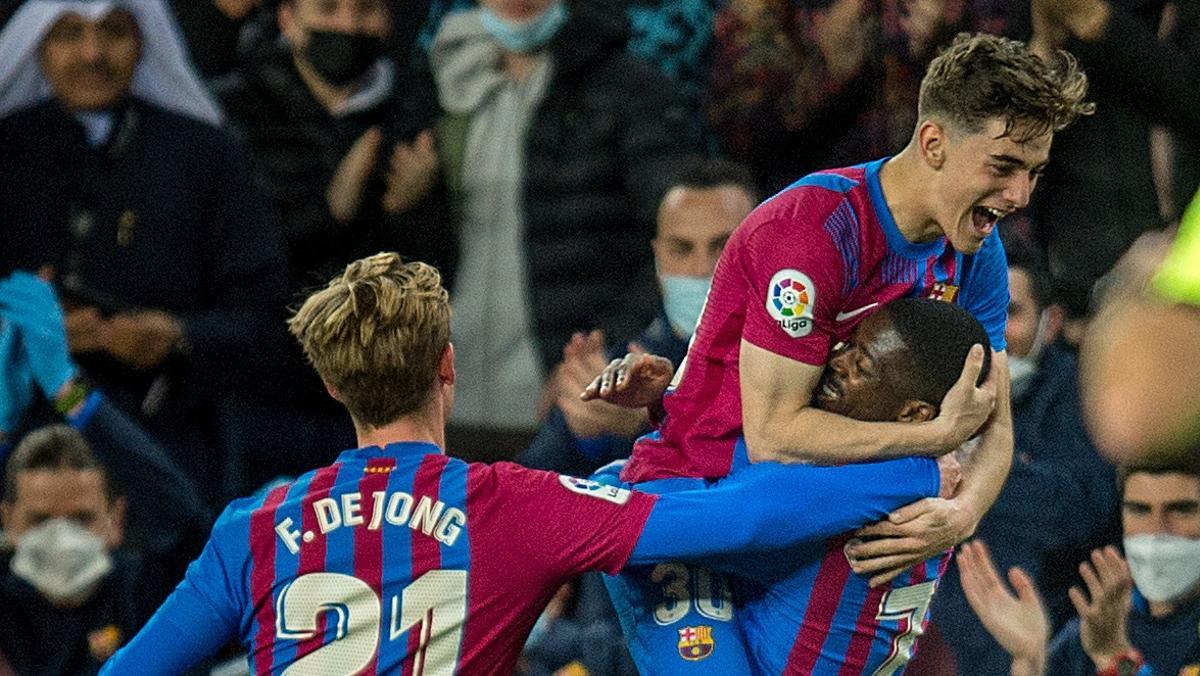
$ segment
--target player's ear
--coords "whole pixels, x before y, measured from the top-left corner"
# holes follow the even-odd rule
[[[454,349],[453,344],[448,342],[439,360],[438,369],[438,374],[439,382],[444,385],[453,385],[456,380],[456,373],[454,359]]]
[[[342,400],[339,393],[335,387],[329,383],[325,381],[324,385],[327,392],[332,398],[340,403],[342,402]]]
[[[925,422],[934,419],[937,415],[938,411],[937,406],[924,401],[914,400],[909,400],[902,405],[900,412],[897,417],[897,422]]]
[[[941,125],[931,120],[923,121],[917,131],[917,140],[922,157],[928,166],[936,170],[944,165],[947,140],[946,129]]]

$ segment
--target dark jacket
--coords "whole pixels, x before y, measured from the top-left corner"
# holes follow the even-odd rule
[[[1164,618],[1151,618],[1144,599],[1135,594],[1133,607],[1128,616],[1127,627],[1129,639],[1133,646],[1142,653],[1149,668],[1149,676],[1172,676],[1196,673],[1200,668],[1200,634],[1197,629],[1200,624],[1200,601],[1192,601]],[[1096,668],[1086,654],[1081,643],[1079,621],[1075,619],[1068,623],[1052,641],[1046,674],[1057,676],[1091,676],[1096,673]],[[1139,676],[1147,676],[1145,672],[1139,672]]]
[[[1159,0],[1114,0],[1106,34],[1096,42],[1071,41],[1066,48],[1078,57],[1089,78],[1089,98],[1097,104],[1096,113],[1055,136],[1052,162],[1033,196],[1032,207],[1037,236],[1048,249],[1052,272],[1087,285],[1105,273],[1143,231],[1163,226],[1152,170],[1150,126],[1164,125],[1189,148],[1200,142],[1200,41],[1200,33],[1194,31],[1171,42],[1158,41],[1156,32],[1166,3]],[[1184,201],[1196,192],[1195,172],[1184,172],[1189,184],[1174,186]]]
[[[275,328],[284,300],[283,252],[278,224],[270,207],[254,187],[247,158],[220,129],[132,98],[118,111],[111,141],[98,148],[88,146],[82,124],[52,101],[19,111],[0,122],[0,276],[14,269],[36,270],[47,264],[58,268],[59,281],[85,291],[79,301],[111,312],[131,308],[163,309],[183,323],[188,349],[152,372],[138,372],[104,355],[81,355],[80,365],[125,411],[140,412],[143,423],[186,458],[209,444],[200,428],[216,397],[229,388],[232,374],[253,372],[259,362],[260,338]],[[145,406],[167,384],[155,413]]]
[[[577,476],[587,476],[601,466],[616,459],[628,458],[632,454],[634,440],[612,436],[589,439],[578,439],[570,429],[559,407],[553,407],[532,443],[515,460],[528,467]],[[670,359],[677,367],[687,353],[688,341],[678,336],[671,328],[664,313],[660,312],[659,317],[635,340],[646,352]],[[611,359],[625,356],[624,343],[616,345],[610,354]]]
[[[321,285],[355,259],[381,251],[396,251],[408,258],[426,261],[440,268],[445,278],[451,278],[458,247],[442,192],[437,191],[410,212],[393,217],[384,215],[379,201],[384,191],[383,172],[396,142],[409,142],[421,131],[432,127],[437,114],[431,87],[414,75],[397,69],[394,95],[367,110],[336,119],[313,97],[295,67],[288,47],[273,43],[262,48],[245,67],[214,83],[214,89],[226,111],[228,128],[250,148],[258,182],[280,212],[287,248],[292,291]],[[343,157],[369,127],[382,125],[386,137],[379,156],[379,169],[368,183],[358,218],[346,225],[339,224],[329,212],[325,192]]]
[[[544,365],[548,368],[558,361],[562,348],[576,330],[599,327],[619,345],[634,336],[653,319],[659,305],[650,249],[658,204],[672,177],[672,170],[684,157],[702,151],[701,124],[679,88],[654,67],[626,54],[627,31],[624,19],[577,2],[571,6],[571,17],[550,46],[554,75],[530,126],[526,142],[525,223],[534,330]],[[468,120],[448,119],[442,126],[442,146],[449,149],[444,158],[452,189],[459,189]]]
[[[999,570],[1019,565],[1034,577],[1051,607],[1051,616],[1062,615],[1067,586],[1074,583],[1074,569],[1092,547],[1110,543],[1116,535],[1117,499],[1114,471],[1097,453],[1084,427],[1078,389],[1078,368],[1075,354],[1060,344],[1052,344],[1043,351],[1036,377],[1027,394],[1013,403],[1014,437],[1014,459],[1010,476],[996,502],[980,524],[975,535],[989,545]],[[951,570],[944,577],[933,605],[933,619],[955,651],[963,674],[1008,674],[1011,660],[979,622],[964,598],[957,571]]]

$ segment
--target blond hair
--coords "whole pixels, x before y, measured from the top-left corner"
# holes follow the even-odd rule
[[[1001,118],[1005,123],[1004,136],[1013,136],[1014,141],[1022,142],[1063,130],[1080,117],[1094,113],[1094,103],[1084,102],[1089,82],[1074,57],[1065,51],[1059,49],[1050,62],[1043,61],[1022,42],[991,35],[971,35],[962,33],[932,61],[921,83],[918,106],[920,120],[938,119],[973,133],[980,132],[989,119]]]
[[[340,399],[358,423],[378,428],[424,407],[433,395],[439,361],[449,341],[450,310],[447,290],[441,285],[440,273],[432,266],[419,262],[404,263],[397,253],[380,253],[351,263],[323,289],[312,294],[288,321],[289,330],[299,341],[307,357],[323,380],[337,390]]]

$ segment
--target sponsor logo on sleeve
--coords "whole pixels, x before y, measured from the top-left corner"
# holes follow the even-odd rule
[[[766,308],[770,316],[776,321],[786,334],[793,338],[800,338],[811,333],[813,326],[813,312],[817,299],[815,286],[809,277],[795,269],[783,269],[776,273],[770,281],[766,301]]]
[[[715,647],[715,642],[712,635],[712,626],[700,625],[694,627],[688,626],[677,630],[679,635],[678,646],[679,655],[686,661],[697,661],[705,659],[711,655]]]
[[[564,475],[560,475],[559,480],[564,487],[575,493],[607,501],[617,505],[624,505],[631,497],[631,491],[619,487],[602,484],[598,482]]]

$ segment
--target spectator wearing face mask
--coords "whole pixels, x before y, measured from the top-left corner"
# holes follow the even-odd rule
[[[283,0],[275,11],[281,39],[262,45],[247,64],[214,85],[227,113],[230,129],[250,147],[257,179],[282,217],[288,260],[289,290],[293,296],[322,283],[354,259],[386,249],[437,266],[447,280],[452,279],[458,246],[445,195],[439,184],[439,162],[432,131],[437,109],[431,85],[387,55],[386,45],[395,35],[395,17],[387,0]],[[353,444],[352,428],[337,404],[328,398],[292,340],[283,331],[282,313],[273,345],[286,359],[272,383],[253,400],[229,407],[228,416],[235,421],[227,438],[239,469],[237,481],[227,488],[234,494],[250,490],[280,474],[296,474],[331,460],[325,452]],[[277,398],[281,378],[293,395],[285,402]]]
[[[1065,311],[1055,303],[1043,256],[1028,240],[1010,233],[1006,238],[1010,295],[1006,333],[1013,400],[1014,462],[1008,481],[996,502],[977,528],[977,535],[991,545],[996,561],[1004,568],[1019,566],[1028,572],[1044,592],[1055,626],[1060,626],[1071,613],[1065,590],[1076,581],[1075,565],[1092,549],[1116,537],[1117,501],[1113,469],[1098,454],[1084,426],[1078,392],[1078,370],[1075,353],[1060,340]],[[933,621],[957,657],[958,666],[978,674],[1003,674],[1009,669],[1009,657],[989,635],[968,607],[957,575],[947,575],[933,606]]]
[[[657,313],[650,246],[656,210],[673,172],[690,155],[700,151],[700,124],[679,88],[653,67],[624,52],[628,37],[624,17],[582,0],[482,0],[480,8],[454,13],[444,19],[428,55],[445,115],[439,125],[439,143],[462,234],[461,265],[453,291],[455,342],[460,380],[450,434],[460,452],[494,449],[497,433],[505,433],[523,447],[540,424],[540,392],[548,373],[575,332],[594,327],[624,345]]]
[[[757,203],[749,170],[728,161],[694,158],[679,172],[658,207],[656,236],[652,244],[662,303],[659,315],[629,347],[666,357],[678,366],[686,353],[688,342],[695,330],[718,259],[729,236]],[[623,345],[608,346],[601,332],[575,335],[566,347],[551,383],[555,405],[532,444],[517,459],[529,467],[585,476],[611,460],[629,457],[634,439],[649,429],[645,411],[626,409],[600,401],[582,402],[579,395],[612,358],[624,355]]]
[[[960,555],[963,587],[981,621],[1012,657],[1011,672],[1014,676],[1111,676],[1188,676],[1200,672],[1200,499],[1200,471],[1173,469],[1128,469],[1121,476],[1124,557],[1112,546],[1096,550],[1079,568],[1084,584],[1070,589],[1070,599],[1078,615],[1052,641],[1047,659],[1045,610],[1030,577],[1018,567],[1008,571],[1017,593],[1009,592],[987,550],[979,541],[965,545]]]

